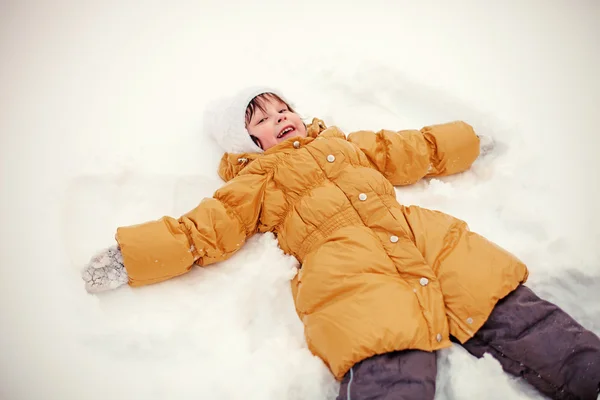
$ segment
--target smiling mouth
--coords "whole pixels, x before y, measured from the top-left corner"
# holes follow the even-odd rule
[[[288,134],[289,133],[295,131],[295,128],[292,126],[288,126],[281,131],[277,137],[277,138],[281,138]]]

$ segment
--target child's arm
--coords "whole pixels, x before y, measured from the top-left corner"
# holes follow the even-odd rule
[[[367,156],[373,165],[389,179],[393,185],[407,185],[412,184],[427,176],[433,177],[450,175],[462,172],[468,169],[480,154],[480,140],[470,125],[461,121],[425,127],[419,131],[415,130],[395,131],[383,130],[378,132],[370,131],[362,131],[354,132],[348,135],[348,140],[358,146]]]
[[[129,286],[141,286],[160,282],[185,273],[191,269],[194,264],[205,266],[228,258],[243,246],[246,240],[257,231],[267,176],[247,174],[235,178],[214,193],[213,198],[206,198],[194,209],[177,219],[166,216],[158,220],[136,225],[117,228],[116,239],[120,249],[117,259],[113,256],[107,265],[93,261],[97,259],[102,260],[109,249],[92,259],[83,275],[89,292],[109,289],[118,284],[112,281],[95,290],[91,282],[96,271],[100,282],[107,273],[119,274],[118,261],[123,263]],[[100,268],[108,268],[106,272],[96,270]]]

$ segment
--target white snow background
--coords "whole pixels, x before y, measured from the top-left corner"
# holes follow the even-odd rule
[[[470,171],[454,177],[423,182],[397,191],[400,202],[442,210],[467,221],[472,228],[517,255],[531,267],[530,287],[574,316],[585,326],[600,335],[600,238],[598,136],[600,105],[600,2],[592,0],[428,1],[286,1],[36,1],[0,0],[0,172],[1,176],[0,305],[0,400],[83,399],[335,399],[338,387],[323,363],[307,350],[288,286],[297,262],[281,253],[272,235],[255,236],[231,260],[161,284],[135,289],[126,287],[101,295],[87,295],[79,272],[94,252],[112,244],[115,227],[187,212],[222,184],[216,172],[221,153],[201,129],[203,106],[218,95],[258,82],[279,86],[306,118],[317,116],[347,132],[359,129],[408,129],[460,118],[472,123],[481,134],[492,134],[501,142],[495,154],[477,162]],[[503,373],[497,362],[488,357],[478,360],[458,346],[439,352],[438,399],[543,399],[527,385]]]

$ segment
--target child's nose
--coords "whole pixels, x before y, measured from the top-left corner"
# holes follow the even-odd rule
[[[278,123],[280,123],[285,120],[286,120],[286,116],[285,115],[281,115],[280,117],[279,115],[278,121],[277,119]]]

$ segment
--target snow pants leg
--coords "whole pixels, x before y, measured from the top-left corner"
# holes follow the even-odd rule
[[[416,350],[408,350],[374,356],[357,363],[343,378],[337,400],[434,400],[437,369],[436,358],[436,352],[427,352]]]
[[[472,354],[481,358],[486,351],[496,358],[506,372],[522,377],[541,392],[555,400],[596,400],[600,389],[600,340],[595,334],[584,328],[565,312],[554,304],[541,299],[526,286],[520,286],[499,302],[483,327],[469,340],[462,345]]]

